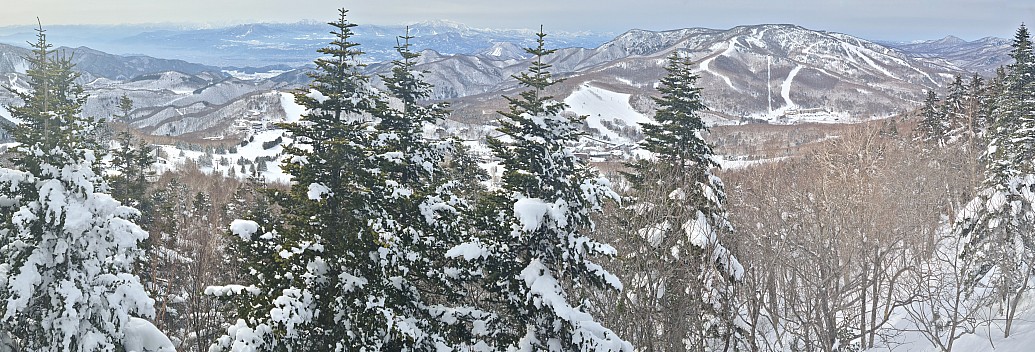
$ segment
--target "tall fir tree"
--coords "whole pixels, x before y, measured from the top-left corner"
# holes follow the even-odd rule
[[[605,200],[615,197],[607,181],[585,166],[573,153],[572,146],[578,141],[583,117],[561,114],[566,105],[547,94],[547,89],[558,82],[551,74],[544,58],[555,51],[545,48],[545,33],[537,33],[537,47],[525,49],[533,57],[528,71],[514,76],[525,90],[516,97],[506,97],[510,109],[500,112],[499,129],[503,136],[489,139],[489,145],[506,170],[499,189],[479,202],[474,220],[478,233],[475,238],[451,249],[446,255],[465,261],[471,270],[483,274],[481,281],[490,298],[479,301],[480,308],[495,314],[481,335],[481,346],[490,346],[494,350],[537,351],[631,351],[631,345],[597,322],[589,312],[583,297],[597,289],[622,289],[618,279],[590,259],[595,256],[615,254],[614,248],[587,237],[594,230],[589,213],[599,211]]]
[[[1009,68],[1008,84],[1009,86],[1008,103],[1010,118],[1016,122],[1016,128],[1011,129],[1011,146],[1012,162],[1024,173],[1035,173],[1035,51],[1033,51],[1031,37],[1026,27],[1022,25],[1018,30],[1014,41],[1011,56],[1015,61]]]
[[[993,113],[995,125],[988,148],[983,156],[986,165],[985,178],[976,196],[956,216],[953,229],[965,245],[961,255],[975,264],[967,269],[972,286],[988,285],[998,299],[997,303],[1006,317],[1005,336],[1009,336],[1020,301],[1030,287],[1030,280],[1035,271],[1035,187],[1035,171],[1030,158],[1035,137],[1035,129],[1030,128],[1032,112],[1035,112],[1035,100],[1030,99],[1033,77],[1033,62],[1030,36],[1023,24],[1018,30],[1013,46],[1014,63],[1008,67]]]
[[[22,106],[8,106],[13,118],[21,123],[13,129],[18,144],[14,165],[19,170],[0,169],[0,211],[5,221],[0,227],[0,310],[0,330],[10,331],[21,340],[22,348],[28,351],[111,351],[121,348],[127,323],[133,315],[153,316],[153,301],[132,271],[134,263],[142,256],[138,244],[148,236],[133,220],[139,213],[99,191],[105,189],[104,180],[96,173],[98,144],[93,138],[97,122],[81,114],[86,99],[70,58],[52,53],[44,31],[40,27],[28,64],[27,74],[31,92],[9,90],[24,102]]]
[[[915,138],[938,145],[944,144],[949,127],[943,110],[939,108],[940,102],[936,93],[932,90],[928,90],[922,107],[920,120],[917,127]]]
[[[947,93],[941,104],[941,113],[946,125],[946,131],[943,143],[949,143],[955,137],[963,134],[967,125],[966,110],[966,105],[967,93],[965,84],[961,75],[956,75],[952,83],[949,84]]]
[[[632,197],[636,204],[629,215],[633,222],[644,227],[635,230],[636,259],[650,262],[637,265],[646,279],[639,282],[661,292],[640,292],[641,295],[659,295],[658,307],[642,307],[662,312],[647,330],[659,332],[651,343],[660,350],[735,350],[740,344],[743,336],[735,324],[739,307],[736,302],[734,289],[742,278],[743,269],[735,257],[721,241],[734,233],[725,208],[726,199],[723,182],[711,172],[718,167],[711,146],[704,141],[702,135],[707,129],[699,114],[706,108],[701,99],[701,88],[696,86],[695,66],[689,56],[676,51],[669,57],[665,75],[657,88],[662,95],[654,100],[659,106],[654,118],[656,123],[642,125],[645,137],[640,146],[651,153],[652,158],[631,163],[628,175],[634,190]],[[679,266],[686,270],[665,270],[673,276],[659,276],[657,268]],[[674,326],[687,326],[686,332],[668,328]]]
[[[294,136],[294,144],[284,149],[289,156],[282,168],[294,179],[287,194],[273,189],[267,191],[278,205],[280,217],[267,214],[248,220],[235,220],[230,231],[242,241],[235,244],[242,256],[240,261],[250,286],[231,285],[209,288],[211,294],[233,296],[241,317],[215,345],[213,350],[432,351],[451,349],[457,336],[454,308],[427,302],[432,296],[445,303],[450,279],[433,256],[443,257],[445,237],[457,232],[451,226],[457,204],[439,175],[440,154],[420,135],[424,123],[439,120],[445,112],[438,106],[423,107],[416,102],[427,95],[428,87],[413,70],[414,57],[407,44],[400,44],[401,60],[397,60],[392,75],[384,78],[389,92],[397,101],[390,101],[370,87],[369,78],[360,73],[357,44],[352,41],[354,25],[346,19],[347,10],[341,9],[338,21],[330,23],[335,39],[319,52],[329,56],[315,60],[318,70],[310,75],[314,80],[307,91],[296,93],[296,101],[307,109],[301,121],[283,126]]]

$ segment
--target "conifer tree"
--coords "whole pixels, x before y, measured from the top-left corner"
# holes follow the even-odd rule
[[[126,120],[129,116],[134,106],[133,100],[124,94],[118,98],[117,103],[117,107],[119,111],[119,114],[114,116],[115,119],[122,121]]]
[[[390,324],[410,324],[418,327],[416,332],[400,331],[409,342],[403,344],[407,349],[433,351],[460,343],[459,337],[466,334],[461,324],[443,322],[459,320],[453,307],[445,303],[455,302],[462,292],[454,277],[444,270],[444,255],[447,244],[458,242],[462,232],[459,215],[465,211],[467,203],[453,193],[458,184],[447,177],[443,162],[450,144],[424,139],[424,126],[438,124],[447,114],[445,103],[421,105],[430,95],[432,86],[422,80],[423,72],[416,68],[417,54],[411,51],[408,29],[396,48],[401,58],[392,61],[392,73],[383,77],[387,96],[376,100],[372,114],[378,120],[373,126],[371,159],[377,172],[368,194],[366,225],[381,246],[376,252],[381,260],[379,276],[388,278],[401,287],[398,291],[386,290],[393,296],[396,319],[409,319],[405,321],[386,322]]]
[[[392,76],[385,78],[389,93],[402,102],[395,105],[371,89],[368,77],[360,73],[357,44],[352,41],[354,25],[346,19],[347,10],[341,9],[339,19],[333,23],[335,40],[320,52],[329,56],[316,60],[317,70],[310,75],[314,80],[307,91],[295,93],[296,102],[308,108],[300,122],[283,126],[296,138],[293,144],[284,148],[289,157],[283,168],[294,180],[287,194],[271,188],[267,192],[281,211],[231,223],[243,270],[248,273],[248,286],[232,285],[209,288],[209,294],[234,297],[240,318],[214,346],[213,350],[392,351],[425,351],[450,350],[454,344],[448,328],[457,318],[452,308],[427,302],[428,296],[448,296],[449,280],[432,256],[443,251],[442,237],[456,231],[450,227],[455,204],[441,178],[437,150],[420,136],[423,124],[443,117],[441,106],[421,107],[417,101],[426,96],[429,86],[416,76],[408,43],[400,45],[401,60],[396,61]]]
[[[926,97],[921,112],[921,119],[918,124],[917,129],[916,138],[933,143],[937,145],[942,145],[948,129],[944,113],[939,107],[939,101],[936,94],[933,90],[927,90]]]
[[[481,343],[497,350],[538,351],[630,351],[631,346],[595,320],[581,300],[587,293],[602,289],[622,289],[619,280],[590,259],[594,256],[615,254],[614,248],[587,237],[593,229],[589,214],[598,210],[607,199],[615,197],[606,179],[597,176],[573,155],[571,146],[579,140],[582,117],[561,114],[566,106],[547,94],[547,89],[558,82],[551,74],[544,58],[555,51],[545,48],[545,33],[537,33],[537,47],[525,49],[533,58],[529,70],[513,77],[526,89],[516,97],[506,97],[510,109],[500,112],[499,130],[505,137],[489,139],[489,145],[506,169],[500,189],[482,199],[477,207],[475,225],[479,232],[475,239],[452,248],[446,255],[466,261],[472,270],[483,274],[482,283],[491,298],[482,300],[480,308],[495,314],[481,338]]]
[[[710,171],[718,167],[711,147],[702,138],[706,127],[699,114],[706,108],[702,102],[693,63],[689,56],[676,51],[669,58],[665,76],[658,87],[661,96],[655,100],[659,107],[654,117],[655,123],[642,125],[645,138],[639,145],[651,153],[652,159],[631,162],[629,176],[634,190],[632,197],[636,205],[628,216],[642,228],[636,230],[636,260],[647,261],[636,265],[645,279],[639,282],[661,292],[660,307],[641,307],[662,312],[647,330],[662,332],[652,343],[661,350],[687,349],[694,351],[736,349],[742,337],[734,322],[737,316],[734,288],[742,278],[743,270],[737,259],[721,242],[734,232],[725,209],[726,197],[722,181]],[[666,271],[677,275],[660,277],[657,267],[684,266],[686,270]],[[658,291],[640,292],[646,287],[630,287],[641,295],[658,295]],[[687,326],[686,331],[670,328],[675,326]]]
[[[26,351],[112,351],[121,348],[125,325],[133,315],[153,315],[153,303],[132,271],[141,253],[138,244],[148,236],[132,221],[139,213],[100,191],[106,188],[103,179],[96,173],[98,145],[93,138],[97,122],[81,114],[86,97],[78,83],[71,58],[55,54],[47,42],[44,30],[40,28],[30,57],[26,58],[30,66],[27,72],[31,92],[10,91],[23,100],[23,105],[6,107],[21,124],[14,128],[15,140],[20,143],[14,163],[18,170],[0,169],[0,212],[5,220],[0,226],[0,303],[0,330],[12,331]]]
[[[1014,41],[1012,55],[1016,62],[1008,68],[994,114],[995,128],[984,156],[986,167],[984,180],[976,196],[957,215],[953,229],[965,245],[961,256],[976,264],[967,270],[974,287],[986,282],[993,291],[1006,318],[1005,336],[1009,336],[1019,302],[1029,287],[1029,281],[1035,269],[1035,176],[1031,159],[1035,130],[1028,127],[1035,107],[1035,101],[1030,99],[1034,71],[1030,36],[1022,24]]]
[[[1022,25],[1018,30],[1015,38],[1011,55],[1015,61],[1009,68],[1008,85],[1008,113],[1011,119],[1015,121],[1017,127],[1012,129],[1011,146],[1012,161],[1022,172],[1030,174],[1035,172],[1035,51],[1033,51],[1031,37],[1026,27]]]
[[[110,154],[111,158],[109,168],[110,172],[106,176],[112,196],[118,201],[132,206],[145,213],[149,211],[150,204],[147,200],[148,176],[157,176],[151,167],[155,161],[154,148],[143,141],[135,138],[128,132],[124,131],[116,134],[114,140],[117,144]]]
[[[966,109],[966,103],[967,95],[966,88],[961,75],[956,75],[952,83],[949,85],[947,94],[941,105],[941,113],[946,125],[946,131],[942,143],[949,143],[953,137],[961,135],[967,126]]]

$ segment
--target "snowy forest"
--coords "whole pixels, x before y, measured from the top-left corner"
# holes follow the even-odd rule
[[[1030,347],[1035,329],[1032,278],[1035,273],[1035,54],[1028,29],[1020,25],[1012,44],[1012,62],[991,76],[957,77],[942,96],[931,90],[920,109],[897,117],[837,126],[837,136],[797,151],[793,156],[728,170],[721,168],[705,122],[696,62],[678,51],[667,58],[666,75],[658,83],[652,122],[643,125],[638,157],[622,163],[597,164],[578,157],[571,147],[584,136],[583,117],[568,113],[552,91],[563,79],[551,74],[549,37],[541,28],[527,52],[533,63],[516,78],[522,90],[506,96],[508,106],[496,114],[498,130],[485,141],[504,172],[493,178],[458,138],[434,138],[423,132],[449,115],[449,104],[428,99],[435,88],[424,81],[409,33],[401,33],[390,74],[372,77],[363,73],[362,46],[353,39],[353,24],[343,8],[327,28],[334,37],[319,53],[307,87],[293,93],[295,102],[306,109],[297,121],[285,122],[283,170],[292,180],[287,184],[203,173],[195,163],[155,174],[153,146],[125,126],[81,113],[86,97],[71,58],[54,51],[41,27],[28,62],[29,91],[6,87],[23,102],[6,107],[18,124],[7,127],[15,142],[0,157],[0,351],[780,351],[965,351]],[[134,102],[123,96],[112,116],[127,115]]]

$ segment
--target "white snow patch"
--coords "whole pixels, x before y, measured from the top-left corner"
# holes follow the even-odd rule
[[[130,317],[128,322],[124,326],[125,337],[123,343],[126,352],[175,352],[175,347],[169,338],[154,325],[147,320],[135,317]]]
[[[285,122],[291,123],[299,121],[301,117],[306,111],[305,107],[298,104],[295,101],[294,95],[288,92],[280,92],[281,98],[281,104],[286,114]]]
[[[480,258],[485,258],[489,257],[488,250],[478,241],[474,241],[460,244],[450,249],[446,252],[446,257],[451,258],[455,258],[462,257],[468,261],[474,260]]]
[[[706,216],[698,210],[696,219],[687,221],[683,226],[683,228],[690,242],[694,245],[700,248],[705,248],[710,243],[714,241],[714,233],[707,221]]]
[[[308,190],[307,195],[310,200],[319,200],[323,199],[323,196],[326,195],[333,196],[333,192],[326,186],[322,184],[318,183],[313,183],[308,186]]]
[[[559,227],[567,226],[567,204],[562,198],[553,203],[548,203],[538,198],[521,198],[516,201],[514,205],[514,213],[518,220],[523,231],[529,232],[537,230],[541,226],[546,214],[556,222]]]
[[[254,221],[238,219],[234,219],[230,225],[230,229],[233,234],[239,236],[242,240],[246,241],[250,241],[251,235],[259,231],[259,225]]]
[[[265,72],[247,73],[235,70],[223,70],[223,72],[235,78],[243,80],[248,80],[269,79],[277,76],[288,71],[280,70],[272,70]]]

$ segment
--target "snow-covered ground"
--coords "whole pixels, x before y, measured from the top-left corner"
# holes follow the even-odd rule
[[[961,336],[952,347],[952,351],[968,352],[977,351],[1014,352],[1026,352],[1035,351],[1035,292],[1029,292],[1021,302],[1015,321],[1011,329],[1011,334],[1009,338],[1004,338],[1003,334],[1005,323],[1001,315],[990,324],[979,327],[975,333]],[[898,332],[887,345],[866,350],[868,352],[896,352],[900,351],[921,352],[940,352],[938,348],[924,337],[922,333],[914,331]],[[892,318],[895,328],[903,330],[911,330],[916,328],[905,315],[900,312]]]
[[[579,115],[587,116],[586,122],[590,128],[599,130],[600,136],[611,142],[618,144],[625,144],[634,142],[617,130],[624,127],[629,127],[639,131],[641,123],[648,123],[652,121],[643,114],[633,109],[629,102],[631,94],[613,92],[590,84],[584,84],[563,101],[569,106],[569,110]]]
[[[242,146],[238,146],[235,152],[223,154],[213,154],[212,166],[199,167],[202,172],[213,173],[242,178],[248,177],[249,173],[243,171],[241,166],[237,164],[238,160],[255,160],[261,157],[273,158],[267,164],[267,170],[259,172],[263,178],[270,182],[288,183],[291,177],[284,173],[280,166],[283,157],[281,154],[283,150],[282,144],[290,143],[291,138],[285,135],[285,129],[270,129],[252,134],[250,142]],[[159,172],[169,171],[188,162],[196,162],[205,156],[205,152],[187,150],[183,150],[171,145],[159,145],[160,149],[166,157],[157,167]],[[280,92],[282,105],[287,115],[283,122],[297,122],[305,111],[305,108],[295,103],[293,95],[287,92]],[[269,149],[264,148],[264,143],[272,144],[280,137],[283,143],[272,145]],[[230,165],[220,165],[223,159],[227,160]],[[230,174],[231,169],[235,172]]]
[[[288,71],[283,70],[272,70],[265,72],[261,72],[249,73],[233,70],[223,70],[223,72],[232,76],[235,78],[245,80],[250,80],[267,79],[275,77]]]

